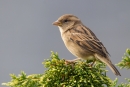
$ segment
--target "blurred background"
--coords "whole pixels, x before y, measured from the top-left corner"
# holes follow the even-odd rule
[[[17,75],[22,71],[23,71],[28,74],[26,75],[33,74],[38,74],[43,73],[45,69],[42,63],[44,60],[50,57],[50,51],[58,52],[60,58],[70,59],[74,59],[75,57],[67,50],[62,41],[58,27],[52,25],[53,22],[57,20],[57,18],[64,14],[73,14],[79,17],[85,25],[91,29],[103,43],[111,55],[111,59],[114,64],[116,64],[121,61],[123,55],[124,55],[126,48],[130,48],[130,1],[128,0],[108,0],[97,0],[99,1],[93,0],[57,0],[0,0],[0,83],[6,82],[10,81],[10,76],[8,75],[13,73]],[[124,78],[130,78],[130,74],[129,76],[130,71],[125,69],[121,70],[118,68],[122,76],[117,78],[119,79],[119,83],[125,81]],[[116,77],[107,66],[108,71],[109,70],[107,74],[110,78],[114,80]],[[6,87],[4,86],[0,86],[1,87]]]

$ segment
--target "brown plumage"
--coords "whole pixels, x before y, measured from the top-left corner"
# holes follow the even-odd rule
[[[108,52],[102,43],[90,29],[83,25],[83,24],[78,17],[75,16],[70,14],[66,14],[66,15],[61,16],[57,21],[53,23],[55,25],[59,27],[61,34],[61,36],[63,40],[65,45],[70,52],[74,55],[79,58],[86,59],[94,59],[96,58],[108,65],[109,67],[115,75],[117,75],[121,76],[121,75],[115,66],[114,66],[109,58],[109,54]]]

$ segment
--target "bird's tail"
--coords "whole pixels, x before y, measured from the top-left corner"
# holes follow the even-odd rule
[[[120,72],[117,70],[117,69],[108,58],[103,57],[97,54],[95,54],[95,57],[106,64],[107,66],[108,64],[108,66],[117,77],[118,75],[121,76]]]

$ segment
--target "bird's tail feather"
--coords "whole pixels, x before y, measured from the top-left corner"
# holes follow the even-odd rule
[[[118,75],[121,76],[120,72],[117,70],[117,69],[108,58],[105,58],[97,54],[95,54],[95,57],[106,64],[107,64],[110,69],[111,69],[114,74],[118,76]]]

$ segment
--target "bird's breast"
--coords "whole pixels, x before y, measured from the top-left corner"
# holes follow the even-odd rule
[[[73,41],[69,39],[69,34],[68,36],[62,35],[62,38],[65,45],[68,50],[75,56],[79,58],[86,59],[93,59],[94,58],[93,54],[88,51],[87,51],[83,49],[77,44],[73,42]]]

